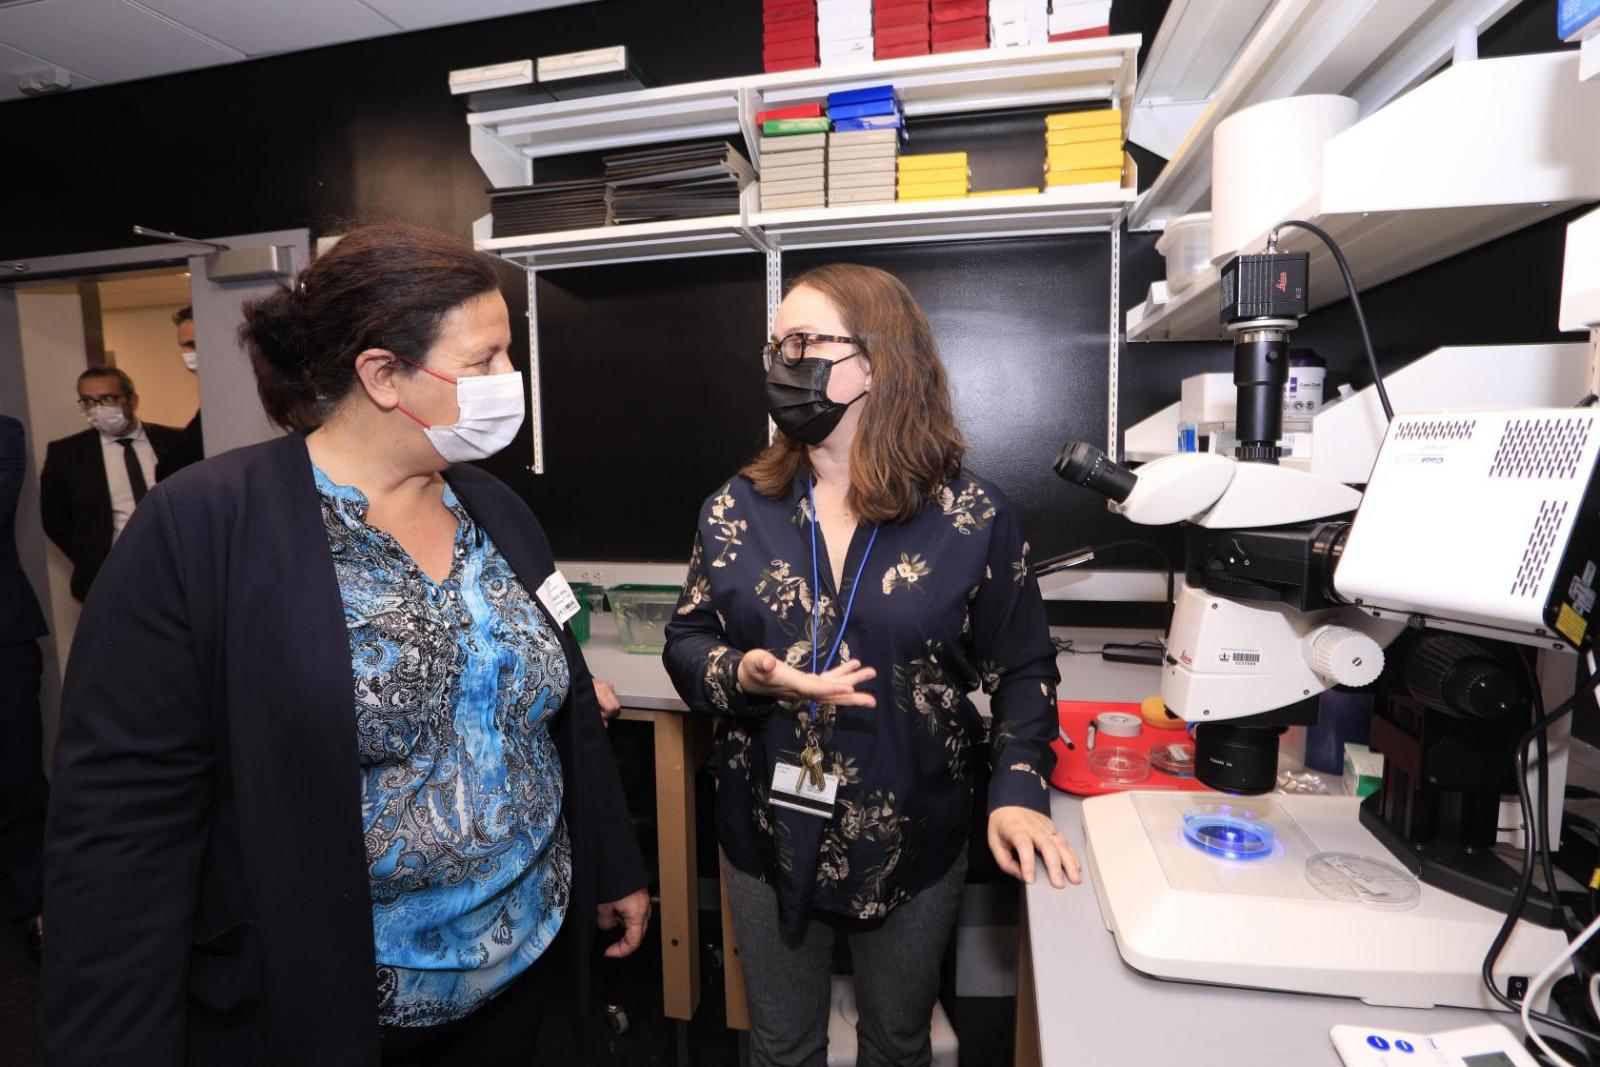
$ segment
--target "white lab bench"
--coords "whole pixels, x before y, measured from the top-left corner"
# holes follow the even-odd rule
[[[1405,1031],[1434,1031],[1498,1022],[1517,1028],[1513,1015],[1449,1008],[1427,1010],[1375,1007],[1350,999],[1163,981],[1131,969],[1120,957],[1085,872],[1084,884],[1056,891],[1042,875],[1024,891],[1018,970],[1016,1067],[1087,1067],[1181,1063],[1186,1067],[1246,1067],[1280,1065],[1337,1067],[1341,1062],[1328,1037],[1331,1026],[1342,1023]],[[1052,817],[1079,856],[1085,855],[1080,798],[1052,790]]]

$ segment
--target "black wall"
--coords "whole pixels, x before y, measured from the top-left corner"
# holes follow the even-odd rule
[[[472,220],[489,210],[484,178],[469,155],[462,109],[445,88],[449,69],[624,42],[662,84],[738,75],[759,69],[760,12],[757,0],[605,0],[540,13],[376,40],[141,82],[0,105],[0,143],[13,150],[0,182],[7,218],[0,230],[0,260],[126,246],[134,222],[205,236],[308,225],[316,235],[367,219],[400,217],[468,237]],[[563,557],[682,560],[699,503],[762,444],[765,428],[757,350],[764,333],[764,263],[753,254],[544,273],[538,288],[547,475],[530,475],[528,433],[488,466],[527,495]],[[1057,447],[1068,436],[1104,442],[1110,237],[1084,235],[942,246],[898,246],[785,256],[786,276],[830,259],[871,263],[901,275],[929,313],[955,385],[957,411],[971,446],[970,465],[998,481],[1022,508],[1037,552],[1051,553],[1125,532],[1097,500],[1064,487],[1048,469]],[[1561,224],[1550,222],[1372,292],[1366,302],[1380,356],[1392,366],[1444,343],[1551,340],[1560,270]],[[1034,113],[914,124],[912,150],[972,149],[975,189],[1038,182]],[[1124,427],[1172,401],[1183,374],[1228,367],[1225,345],[1124,346],[1120,414]],[[1554,48],[1554,0],[1527,0],[1484,40],[1484,55]],[[1362,381],[1342,303],[1310,316],[1299,337],[1329,358],[1334,380]],[[1162,268],[1150,235],[1123,235],[1123,304],[1133,305]],[[1163,0],[1118,0],[1112,31],[1154,34],[1165,6]],[[507,267],[505,289],[518,333],[514,359],[526,367],[525,278]],[[591,157],[540,163],[540,177],[593,170]],[[1142,155],[1141,186],[1152,180],[1161,161]]]

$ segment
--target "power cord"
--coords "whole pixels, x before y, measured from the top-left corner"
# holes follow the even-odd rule
[[[1267,246],[1268,253],[1276,250],[1279,232],[1286,228],[1294,227],[1308,231],[1321,240],[1328,248],[1339,268],[1353,308],[1364,350],[1374,382],[1375,389],[1387,421],[1393,421],[1394,413],[1375,355],[1366,321],[1352,272],[1341,249],[1331,236],[1321,228],[1303,220],[1287,220],[1272,229]]]
[[[1530,892],[1538,859],[1538,851],[1535,839],[1537,823],[1527,783],[1527,753],[1535,739],[1572,711],[1580,700],[1592,696],[1600,686],[1600,671],[1594,671],[1562,704],[1533,723],[1519,739],[1516,751],[1516,781],[1524,834],[1524,845],[1520,882],[1512,904],[1484,959],[1481,977],[1491,996],[1507,1010],[1520,1013],[1524,1006],[1500,991],[1494,980],[1494,967],[1520,918]],[[1529,1008],[1527,1018],[1589,1041],[1600,1042],[1600,1034]]]

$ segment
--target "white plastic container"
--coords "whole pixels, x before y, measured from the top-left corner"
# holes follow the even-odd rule
[[[1190,287],[1210,262],[1211,212],[1181,215],[1168,221],[1165,230],[1156,243],[1157,252],[1165,257],[1167,288],[1171,294],[1180,293]]]

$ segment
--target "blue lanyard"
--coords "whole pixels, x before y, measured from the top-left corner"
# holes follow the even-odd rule
[[[879,531],[878,526],[873,528],[868,544],[858,567],[844,613],[828,656],[820,671],[818,667],[818,651],[817,644],[820,637],[820,605],[821,597],[817,542],[818,515],[814,495],[814,478],[808,478],[808,499],[810,507],[810,530],[813,571],[812,593],[813,609],[812,671],[814,675],[830,669],[841,645],[844,634],[849,621],[860,582]],[[810,721],[815,722],[816,700],[812,700],[809,707]]]

